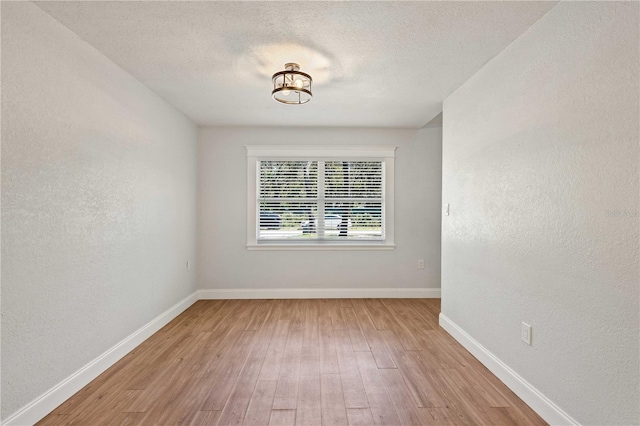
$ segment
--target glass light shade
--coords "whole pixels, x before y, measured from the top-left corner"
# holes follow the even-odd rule
[[[299,71],[299,66],[295,63],[286,63],[284,71],[279,71],[272,76],[272,80],[274,87],[272,93],[273,100],[285,104],[304,104],[311,100],[313,95],[311,90],[312,80],[311,76],[303,72]]]

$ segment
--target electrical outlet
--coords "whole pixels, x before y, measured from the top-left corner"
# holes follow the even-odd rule
[[[424,259],[419,259],[418,262],[418,269],[424,269],[425,265],[425,263]]]
[[[522,321],[521,326],[521,340],[525,343],[530,346],[532,345],[532,327],[528,324]]]

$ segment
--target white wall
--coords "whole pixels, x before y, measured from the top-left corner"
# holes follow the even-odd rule
[[[198,287],[204,289],[340,288],[440,288],[441,128],[419,130],[296,128],[263,128],[202,128],[199,135],[198,154]],[[259,144],[360,145],[397,145],[395,167],[395,235],[396,249],[392,251],[246,251],[247,188],[246,183],[246,146]],[[417,259],[425,259],[425,270],[417,270]]]
[[[639,4],[615,2],[562,2],[444,101],[443,158],[443,203],[451,203],[451,216],[442,219],[442,312],[576,420],[584,424],[637,424],[639,419],[639,372],[638,141],[639,109],[638,36]],[[533,347],[519,341],[520,321],[533,325]]]
[[[33,4],[24,2],[2,2],[2,415],[4,419],[195,290],[195,272],[185,270],[185,261],[195,257],[196,128],[192,123],[141,84]]]

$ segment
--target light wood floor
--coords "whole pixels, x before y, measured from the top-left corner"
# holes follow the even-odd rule
[[[441,304],[438,299],[333,299],[329,300],[251,300],[199,301],[43,419],[38,425],[160,424],[332,425],[354,425],[501,424],[536,425],[546,423],[443,330],[436,323]]]

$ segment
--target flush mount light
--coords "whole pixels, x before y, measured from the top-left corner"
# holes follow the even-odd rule
[[[310,101],[313,95],[311,90],[312,80],[311,76],[303,72],[299,71],[300,67],[297,63],[286,63],[284,71],[275,72],[272,77],[273,87],[272,96],[274,100],[284,104],[304,104]]]

